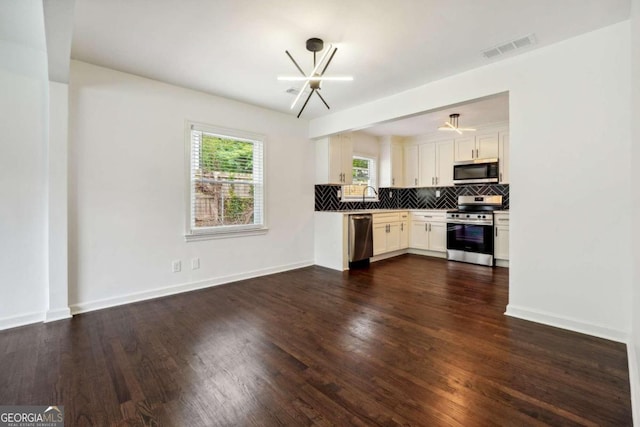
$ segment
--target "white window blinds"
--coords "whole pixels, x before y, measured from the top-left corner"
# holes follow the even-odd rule
[[[259,139],[251,139],[231,134],[232,132],[218,132],[192,123],[190,133],[190,205],[190,233],[201,233],[233,232],[264,228],[264,168],[263,141]]]

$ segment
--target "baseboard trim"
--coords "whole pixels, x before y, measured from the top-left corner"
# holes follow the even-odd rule
[[[550,313],[526,308],[509,304],[504,314],[508,316],[530,321],[577,332],[622,343],[628,343],[629,337],[628,333],[589,323],[566,317],[560,316]]]
[[[500,267],[509,268],[509,261],[507,260],[498,259],[496,260],[495,261],[495,266]]]
[[[446,259],[447,257],[447,253],[445,252],[440,252],[428,250],[412,248],[409,248],[407,252],[407,253],[411,254],[441,258]]]
[[[160,288],[103,299],[72,304],[70,308],[73,315],[147,300],[215,286],[238,281],[282,272],[310,266],[314,264],[313,260],[289,264],[237,274],[219,277],[196,282],[192,282]]]
[[[390,258],[402,255],[408,252],[407,251],[406,249],[401,249],[399,250],[385,253],[374,256],[370,258],[370,262],[374,262],[379,261]]]
[[[48,310],[45,314],[44,322],[46,323],[61,320],[68,319],[72,317],[70,309],[68,307],[52,310]]]
[[[23,314],[14,316],[6,317],[0,319],[0,330],[3,330],[23,326],[35,323],[42,322],[46,314],[42,312],[33,312],[31,313]]]
[[[631,395],[631,401],[633,420],[633,425],[640,426],[640,380],[638,368],[636,349],[631,340],[627,344],[628,367],[629,371],[629,376]]]

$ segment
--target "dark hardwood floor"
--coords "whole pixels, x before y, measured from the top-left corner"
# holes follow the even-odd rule
[[[508,290],[508,271],[407,255],[372,264],[370,269],[339,273],[316,266],[160,299],[79,315],[68,321],[33,325],[0,332],[0,405],[64,405],[67,426],[148,425],[201,426],[339,425],[514,426],[543,425],[632,425],[625,345],[503,316]]]

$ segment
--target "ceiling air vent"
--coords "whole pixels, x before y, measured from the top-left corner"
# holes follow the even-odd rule
[[[485,50],[482,53],[485,58],[490,59],[512,52],[518,49],[524,48],[535,44],[536,42],[535,34],[530,34],[530,35],[512,40],[493,47]]]
[[[285,92],[292,95],[298,95],[299,91],[298,89],[292,87],[288,89]]]

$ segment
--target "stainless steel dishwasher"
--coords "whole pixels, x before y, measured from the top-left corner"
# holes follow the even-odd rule
[[[349,257],[349,262],[354,262],[366,260],[373,256],[373,244],[372,221],[372,214],[353,214],[349,216],[349,245],[348,249]]]

